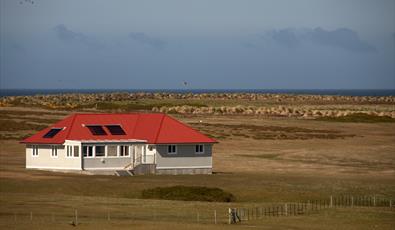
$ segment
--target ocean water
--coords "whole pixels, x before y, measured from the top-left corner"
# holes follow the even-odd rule
[[[0,89],[0,97],[9,96],[19,96],[42,95],[54,94],[77,93],[99,93],[122,92],[127,92],[131,93],[140,92],[158,92],[181,93],[270,93],[293,94],[298,95],[302,94],[317,95],[331,95],[354,96],[395,96],[395,89],[325,89]]]

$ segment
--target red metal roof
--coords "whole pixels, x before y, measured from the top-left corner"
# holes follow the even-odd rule
[[[100,141],[109,140],[128,140],[133,139],[144,140],[148,143],[156,144],[177,143],[216,143],[217,141],[211,138],[165,114],[159,113],[130,113],[128,114],[73,114],[45,129],[40,131],[34,135],[23,140],[22,143],[60,144],[63,144],[65,140],[75,140],[79,141],[90,140],[96,140]],[[104,127],[107,135],[93,135],[85,125],[120,125],[126,134],[124,135],[113,135]],[[44,138],[43,136],[53,128],[64,128],[52,138]]]

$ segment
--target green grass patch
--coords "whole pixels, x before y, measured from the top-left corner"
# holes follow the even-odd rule
[[[388,116],[382,116],[372,115],[361,113],[353,113],[355,114],[350,114],[345,116],[337,117],[321,117],[314,120],[320,121],[324,121],[341,122],[350,122],[369,123],[389,122],[395,122],[395,119],[392,118]]]
[[[235,201],[234,195],[228,192],[226,192],[219,188],[215,188],[196,186],[173,186],[171,187],[158,187],[150,189],[146,189],[142,191],[142,198],[147,199],[156,199],[171,200],[194,201],[221,202],[231,202]]]

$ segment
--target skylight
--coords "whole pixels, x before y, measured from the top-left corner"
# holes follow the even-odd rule
[[[63,129],[61,128],[53,128],[49,130],[43,137],[44,138],[52,138]]]
[[[120,125],[105,125],[105,126],[109,131],[112,135],[123,135],[127,134],[125,132]]]
[[[98,125],[87,125],[86,127],[88,128],[93,135],[107,135],[107,134],[103,128],[102,126]]]

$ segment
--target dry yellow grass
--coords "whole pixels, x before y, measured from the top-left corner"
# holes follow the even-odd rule
[[[331,195],[353,194],[358,195],[378,195],[395,198],[395,123],[343,123],[303,120],[287,118],[268,118],[236,116],[176,116],[181,120],[187,123],[214,124],[206,127],[205,132],[229,133],[229,127],[240,126],[239,135],[230,135],[219,139],[220,143],[215,146],[213,163],[215,174],[211,175],[149,176],[124,177],[104,176],[92,176],[28,170],[24,168],[24,147],[15,140],[0,140],[0,228],[67,229],[75,208],[87,217],[81,219],[81,225],[77,228],[86,229],[100,228],[105,229],[132,228],[141,229],[199,229],[203,228],[218,229],[244,228],[250,225],[263,229],[392,229],[395,224],[395,213],[386,209],[373,208],[329,210],[307,216],[266,219],[230,227],[224,224],[226,220],[226,211],[229,206],[242,206],[249,207],[274,203],[313,199],[326,199]],[[232,204],[220,203],[141,200],[141,191],[146,188],[171,185],[196,185],[221,188],[234,194],[238,201]],[[271,139],[257,139],[251,138],[255,133],[242,125],[279,127],[277,130],[270,130],[271,134],[284,132],[288,135],[297,135],[296,128],[307,130],[326,130],[344,136],[343,138]],[[0,109],[19,116],[15,118],[8,116],[1,119],[35,120],[40,124],[48,124],[46,119],[59,119],[69,113],[43,110],[34,110],[37,116],[20,114],[29,114],[30,108]],[[213,210],[217,210],[221,224],[213,225]],[[196,223],[196,212],[200,212],[201,224]],[[109,211],[114,217],[110,222],[105,218]],[[30,223],[29,216],[30,211],[35,215],[34,221]],[[53,212],[55,216],[55,223],[51,224]],[[127,216],[133,214],[136,218],[132,219]],[[13,219],[16,212],[17,222]]]

